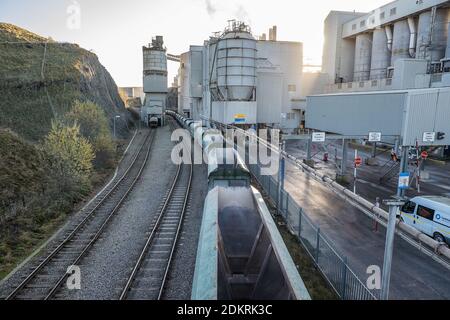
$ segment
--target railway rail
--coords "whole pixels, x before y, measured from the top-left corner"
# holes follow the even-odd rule
[[[188,206],[193,176],[193,164],[180,164],[178,168],[171,186],[155,219],[151,226],[151,231],[135,265],[120,296],[119,300],[159,300],[162,298],[166,282],[177,245],[180,236],[183,223]]]
[[[74,227],[69,229],[61,242],[55,246],[47,256],[41,261],[37,267],[33,267],[31,271],[17,287],[7,296],[5,300],[48,300],[54,298],[68,276],[67,271],[69,267],[77,265],[87,254],[98,239],[130,193],[141,176],[149,157],[151,148],[155,137],[155,131],[151,130],[146,136],[143,143],[132,158],[130,163],[122,175],[97,198],[82,214],[80,220],[74,223]]]

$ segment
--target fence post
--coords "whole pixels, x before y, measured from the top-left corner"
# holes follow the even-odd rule
[[[342,261],[342,282],[341,295],[341,299],[344,300],[346,299],[346,289],[347,263],[347,257],[344,257]]]
[[[320,243],[320,231],[321,231],[319,227],[317,230],[317,235],[316,252],[316,263],[318,267],[319,264],[319,259]]]
[[[289,226],[289,195],[286,190],[285,193],[286,191],[286,203],[285,212],[287,225]]]
[[[298,235],[300,242],[301,240],[301,234],[302,220],[303,210],[304,209],[300,208],[299,213],[299,224]]]

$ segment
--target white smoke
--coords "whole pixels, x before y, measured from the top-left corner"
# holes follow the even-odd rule
[[[205,0],[206,8],[206,12],[207,10],[208,15],[212,17],[216,13],[217,9],[214,5],[211,0]]]
[[[251,24],[251,20],[248,12],[243,5],[239,4],[236,9],[234,13],[235,18],[239,21],[242,21]]]

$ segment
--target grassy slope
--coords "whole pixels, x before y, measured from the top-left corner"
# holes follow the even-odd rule
[[[117,88],[111,77],[99,62],[95,54],[85,50],[74,44],[58,43],[50,40],[45,46],[46,39],[18,27],[0,22],[0,78],[0,127],[11,128],[29,141],[38,141],[49,131],[52,118],[61,116],[69,110],[74,100],[90,100],[99,104],[110,118],[115,114],[124,112],[125,108],[119,97]],[[45,51],[45,64],[42,72],[44,53]]]
[[[62,44],[49,41],[47,47],[43,78],[41,74],[42,62],[45,46],[47,39],[10,24],[0,23],[0,279],[4,277],[12,268],[46,239],[74,208],[75,204],[67,201],[63,195],[51,196],[48,178],[49,173],[48,160],[36,144],[49,132],[52,118],[64,115],[68,111],[75,99],[83,100],[88,99],[99,104],[105,111],[109,118],[125,109],[119,98],[116,86],[109,74],[98,61],[96,55],[73,44]],[[108,172],[96,172],[93,177],[94,186],[100,184],[108,176]]]
[[[51,199],[44,197],[48,171],[48,162],[46,156],[32,144],[26,142],[15,134],[5,130],[0,130],[0,249],[0,279],[6,275],[8,271],[14,267],[16,262],[24,258],[29,254],[30,248],[44,240],[49,230],[53,230],[63,219],[64,215],[55,214],[47,223],[39,223],[48,219],[48,212],[54,208],[61,209],[61,206],[48,204]]]

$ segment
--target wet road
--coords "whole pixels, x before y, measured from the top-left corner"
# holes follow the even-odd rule
[[[298,169],[288,162],[286,176],[286,189],[297,202],[303,207],[307,214],[321,229],[333,243],[338,252],[343,256],[347,257],[350,265],[364,283],[368,277],[366,271],[369,266],[376,265],[382,267],[385,241],[385,227],[379,226],[378,232],[374,232],[374,222],[362,212],[350,204],[344,201],[333,192],[315,180],[303,173]],[[391,286],[391,299],[450,299],[450,281],[449,270],[432,260],[402,239],[396,235]],[[361,185],[361,191],[373,195],[379,194],[385,197],[392,194],[388,186],[386,190],[373,188],[370,184]]]

